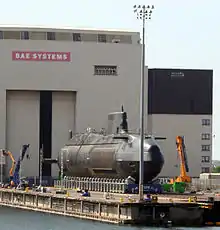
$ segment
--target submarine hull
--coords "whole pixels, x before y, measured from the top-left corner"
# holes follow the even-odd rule
[[[67,176],[76,177],[92,177],[119,178],[127,178],[128,176],[132,176],[137,182],[139,179],[139,162],[119,162],[117,164],[116,170],[104,169],[100,169],[96,170],[88,168],[74,168],[76,169],[71,171],[65,170],[64,169],[66,177]],[[157,168],[155,171],[155,167],[150,163],[145,161],[144,166],[144,182],[146,183],[154,179],[160,173],[161,169],[157,166]],[[131,168],[130,165],[131,163],[136,166]]]
[[[58,166],[61,167],[61,162],[63,162],[64,173],[66,176],[79,177],[98,177],[121,178],[126,178],[131,176],[137,180],[139,179],[139,143],[140,139],[139,136],[129,135],[127,139],[123,136],[115,139],[113,135],[106,136],[90,133],[92,134],[77,137],[70,144],[65,146],[61,150],[58,157]],[[164,165],[164,159],[159,147],[155,143],[153,140],[145,140],[144,165],[144,183],[149,182],[159,175]]]

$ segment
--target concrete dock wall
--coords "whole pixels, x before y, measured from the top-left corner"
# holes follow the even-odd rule
[[[28,192],[8,190],[0,190],[0,205],[5,206],[26,209],[34,211],[48,212],[54,214],[76,217],[94,220],[98,220],[103,222],[116,223],[122,223],[128,221],[132,219],[132,213],[131,208],[127,206],[123,207],[123,205],[118,202],[98,201],[94,200],[84,197],[81,199],[77,199],[69,197],[62,195]]]
[[[76,197],[76,194],[68,194],[42,193],[30,191],[23,191],[7,189],[0,189],[0,206],[4,206],[48,213],[67,216],[99,221],[103,222],[119,224],[141,224],[151,226],[166,226],[171,224],[174,226],[186,226],[190,227],[195,226],[203,226],[208,222],[215,223],[220,222],[219,215],[215,214],[219,212],[220,202],[217,201],[213,204],[214,200],[207,203],[205,201],[201,203],[193,201],[194,202],[161,202],[160,199],[156,200],[152,198],[152,201],[148,202],[136,202],[120,201],[101,198],[87,197]]]

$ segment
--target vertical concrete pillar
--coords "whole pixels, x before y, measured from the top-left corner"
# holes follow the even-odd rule
[[[80,212],[83,213],[83,201],[81,199],[80,208]]]
[[[35,200],[35,206],[38,207],[38,195],[36,193]]]
[[[27,194],[23,193],[23,202],[24,206],[26,202],[26,195]]]
[[[156,217],[156,213],[155,206],[153,206],[153,211],[152,209],[153,214],[152,212],[153,219],[154,221]]]
[[[1,201],[3,201],[3,192],[1,190]]]
[[[53,201],[52,202],[52,197],[50,195],[49,200],[49,208],[52,209],[52,205]]]
[[[128,220],[128,207],[125,207],[126,213],[126,217]]]
[[[14,204],[14,192],[12,192],[11,195],[11,203]]]
[[[67,200],[65,196],[64,198],[64,213],[66,213],[67,207]]]
[[[101,215],[101,203],[99,203],[98,206],[98,213],[100,217]]]
[[[121,210],[120,205],[119,203],[117,207],[117,211],[118,221],[120,218]]]

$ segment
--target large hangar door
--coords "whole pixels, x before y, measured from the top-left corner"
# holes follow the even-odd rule
[[[11,151],[17,162],[20,152],[20,150],[23,144],[30,144],[29,155],[29,160],[25,157],[22,164],[22,170],[21,172],[23,176],[39,176],[39,168],[38,164],[39,160],[39,92],[33,91],[7,91],[7,104],[6,109],[7,113],[6,130],[6,148]],[[8,160],[8,167],[7,171],[8,173],[11,164],[10,160]]]
[[[75,114],[76,96],[76,92],[53,92],[52,95],[52,158],[57,158],[58,154],[58,153],[63,146],[68,142],[69,136],[69,130],[75,131]],[[57,165],[53,165],[52,168],[52,176],[58,176],[59,169],[58,169]]]

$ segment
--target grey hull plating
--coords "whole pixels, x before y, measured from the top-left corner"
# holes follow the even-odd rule
[[[87,133],[75,135],[69,144],[65,145],[61,150],[58,157],[58,165],[61,166],[61,152],[63,155],[63,163],[64,171],[66,176],[78,176],[89,177],[94,176],[101,177],[124,178],[131,176],[138,180],[139,174],[139,143],[140,139],[139,135],[123,133],[115,135],[106,135],[90,132]],[[164,158],[157,143],[153,137],[146,139],[144,145],[144,178],[145,182],[154,179],[162,170],[164,163]]]

